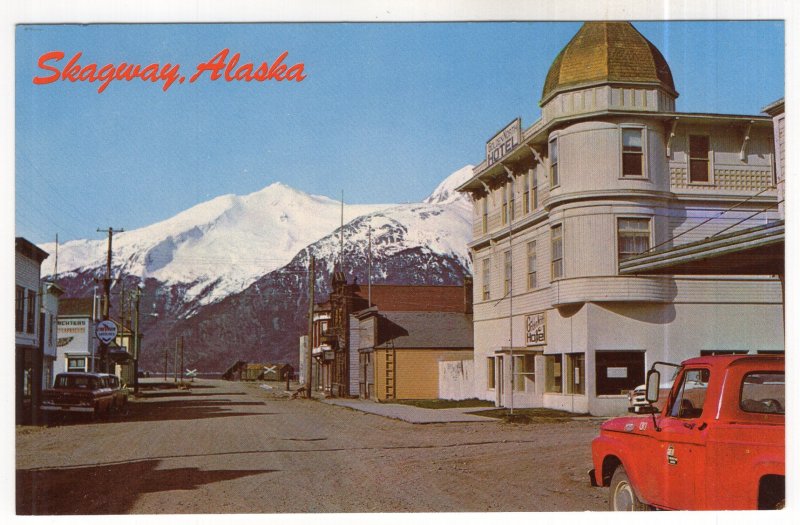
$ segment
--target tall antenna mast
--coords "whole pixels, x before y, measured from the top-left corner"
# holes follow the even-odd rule
[[[340,230],[340,272],[344,273],[344,257],[343,250],[344,244],[343,235],[344,213],[343,194],[345,193],[341,189],[341,207]]]
[[[371,239],[371,223],[368,226],[368,307],[372,307],[371,296],[371,270],[372,262]]]
[[[58,233],[56,233],[55,240],[55,250],[54,271],[54,282],[58,281],[57,280],[58,270]]]

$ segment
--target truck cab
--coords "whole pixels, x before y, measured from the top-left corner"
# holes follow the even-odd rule
[[[649,414],[612,419],[603,424],[599,435],[592,443],[593,468],[590,474],[592,484],[609,487],[609,509],[614,510],[646,510],[650,508],[682,510],[726,510],[782,508],[785,498],[785,401],[784,360],[782,356],[739,355],[699,357],[685,361],[680,365],[671,388],[667,391],[662,390],[659,370],[648,371],[646,397],[652,408]]]

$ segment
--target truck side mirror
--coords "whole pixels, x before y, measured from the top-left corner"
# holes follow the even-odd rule
[[[646,383],[646,401],[651,404],[657,402],[659,395],[660,375],[659,371],[655,370],[649,370],[647,374]]]

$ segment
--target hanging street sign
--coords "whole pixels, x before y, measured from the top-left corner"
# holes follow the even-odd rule
[[[109,344],[111,342],[116,338],[117,334],[117,328],[116,324],[112,321],[108,320],[104,320],[97,324],[95,330],[95,334],[100,341],[105,344]]]

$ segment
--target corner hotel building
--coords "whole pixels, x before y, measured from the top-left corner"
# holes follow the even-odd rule
[[[784,352],[781,280],[758,270],[745,275],[621,275],[618,263],[635,254],[687,244],[727,232],[768,225],[780,219],[776,189],[772,119],[766,116],[681,113],[674,110],[677,93],[669,67],[661,53],[628,22],[589,22],[583,26],[550,65],[540,102],[541,118],[527,129],[516,119],[487,143],[486,158],[459,189],[473,198],[473,239],[470,245],[474,268],[474,372],[476,396],[506,407],[547,407],[605,416],[626,411],[627,391],[644,382],[645,371],[655,361],[679,362],[685,358],[716,353]]]

